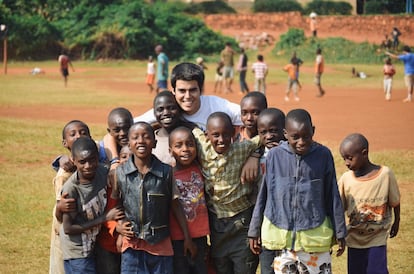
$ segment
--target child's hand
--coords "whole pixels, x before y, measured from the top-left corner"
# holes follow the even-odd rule
[[[124,212],[122,208],[118,206],[118,207],[113,208],[109,210],[106,214],[106,221],[115,220],[115,221],[120,220],[124,218],[125,218],[125,216]]]
[[[74,212],[76,209],[76,200],[73,198],[66,198],[68,197],[68,193],[63,193],[60,200],[59,201],[56,206],[60,212],[65,213]]]
[[[194,259],[196,257],[197,253],[197,247],[192,240],[193,239],[184,239],[184,256],[187,256],[188,252],[192,259]]]
[[[337,239],[337,243],[339,247],[338,248],[336,255],[338,257],[342,255],[344,253],[346,244],[344,238],[340,238],[342,239]]]
[[[134,233],[132,229],[131,223],[128,221],[118,221],[116,227],[116,231],[120,234],[128,239],[130,239],[134,237]]]
[[[391,228],[390,233],[390,238],[392,238],[396,236],[397,236],[399,229],[399,219],[398,221],[396,220],[395,220]]]
[[[68,172],[72,173],[76,171],[76,167],[69,157],[66,155],[62,155],[59,159],[59,166],[65,170],[67,172]]]
[[[258,237],[251,238],[250,236],[249,241],[250,250],[251,250],[253,254],[257,255],[261,253],[261,247],[260,238]]]
[[[254,157],[250,156],[243,165],[241,173],[241,182],[242,184],[247,183],[251,183],[255,181],[259,173],[259,158]]]

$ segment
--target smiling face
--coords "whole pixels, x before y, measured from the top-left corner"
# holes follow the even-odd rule
[[[176,166],[179,168],[185,167],[191,165],[195,159],[197,155],[196,147],[196,143],[194,137],[191,133],[191,131],[187,129],[183,129],[179,128],[179,129],[173,131],[170,135],[169,140],[170,152],[176,161]]]
[[[206,134],[207,138],[211,143],[213,148],[218,154],[222,154],[226,153],[229,149],[232,142],[232,138],[234,134],[234,129],[229,119],[225,119],[222,117],[215,117],[208,120],[207,125],[207,130]]]
[[[200,101],[201,91],[196,80],[187,81],[183,80],[177,80],[175,89],[173,93],[179,106],[186,114],[191,115],[195,113],[199,110],[201,102]]]
[[[261,144],[265,146],[265,147],[269,149],[278,145],[280,141],[284,139],[283,131],[284,127],[284,124],[282,120],[277,118],[279,117],[269,114],[266,115],[260,116],[257,122],[257,126],[258,132],[260,139]]]
[[[116,113],[110,116],[108,120],[108,126],[107,130],[110,135],[113,136],[119,147],[121,147],[125,145],[128,145],[128,133],[129,129],[131,126],[132,122],[130,118],[125,115],[123,115],[120,113]]]
[[[144,159],[149,159],[152,153],[152,149],[156,147],[156,142],[154,134],[150,125],[143,123],[138,123],[133,125],[129,131],[129,147],[131,151],[137,158]]]
[[[63,146],[68,149],[71,150],[73,144],[76,140],[82,136],[91,138],[90,134],[89,129],[84,123],[77,121],[70,123],[65,127],[64,132],[64,137],[62,141]]]
[[[173,96],[161,96],[154,100],[154,114],[161,127],[167,129],[167,130],[175,126],[177,123],[179,119],[180,111],[176,102]]]
[[[286,127],[284,131],[285,138],[287,139],[292,150],[298,155],[302,155],[306,154],[309,150],[313,142],[314,128],[309,121],[302,122],[292,119],[286,119]]]
[[[98,165],[98,161],[99,161],[97,152],[92,150],[88,150],[84,150],[76,151],[72,156],[72,160],[77,169],[78,176],[81,183],[86,182],[90,182],[95,176]]]

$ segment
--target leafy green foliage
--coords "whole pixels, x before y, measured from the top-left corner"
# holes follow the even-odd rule
[[[340,37],[333,37],[325,39],[306,38],[302,29],[290,29],[287,33],[281,35],[279,41],[275,46],[273,53],[276,55],[282,55],[288,58],[295,50],[302,59],[312,61],[316,54],[316,49],[321,48],[326,61],[330,63],[349,64],[366,64],[383,63],[384,54],[380,54],[380,46],[368,43],[369,42],[357,43],[353,42]]]
[[[314,1],[308,3],[305,8],[304,11],[305,14],[308,14],[312,12],[315,12],[320,15],[351,15],[353,9],[351,4],[347,2],[341,1],[338,2],[334,1],[330,1],[312,0]]]
[[[188,5],[188,6],[184,8],[184,12],[191,14],[196,14],[200,13],[207,14],[231,13],[236,13],[236,11],[226,3],[220,0],[216,1],[209,1],[197,3],[192,3]]]
[[[162,44],[166,52],[171,59],[175,59],[191,57],[199,54],[208,55],[218,52],[224,45],[226,38],[208,29],[202,21],[184,14],[183,11],[186,5],[182,3],[157,2],[150,4],[143,1],[101,0],[75,0],[76,5],[54,0],[22,0],[18,1],[7,1],[7,5],[0,4],[0,11],[5,11],[1,17],[12,14],[7,20],[13,28],[9,39],[13,49],[10,53],[10,58],[27,59],[54,58],[60,51],[60,47],[68,50],[71,56],[84,59],[110,59],[131,58],[146,59],[148,55],[153,55],[155,44]],[[58,15],[51,14],[57,9],[63,9]],[[18,14],[13,13],[23,6],[26,8],[20,10]],[[31,2],[33,8],[28,7]]]
[[[293,0],[255,0],[253,8],[254,12],[277,12],[296,11],[303,12],[303,8],[302,7],[297,1]]]

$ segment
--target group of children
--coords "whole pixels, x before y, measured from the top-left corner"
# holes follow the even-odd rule
[[[370,273],[374,270],[386,271],[386,243],[389,227],[391,237],[396,236],[399,228],[399,190],[394,176],[389,168],[372,164],[368,157],[368,141],[360,134],[351,134],[342,142],[340,152],[350,170],[341,177],[338,188],[333,158],[329,149],[313,140],[315,128],[309,113],[303,109],[294,109],[285,114],[277,108],[268,108],[266,96],[258,91],[247,93],[240,102],[240,115],[243,125],[239,128],[233,126],[232,120],[224,111],[209,114],[204,131],[184,118],[181,110],[171,92],[163,91],[155,96],[153,104],[154,113],[157,123],[153,125],[140,121],[134,123],[130,112],[123,108],[116,108],[108,115],[108,132],[117,142],[117,156],[113,157],[104,140],[97,145],[92,139],[87,125],[80,121],[71,121],[63,128],[63,144],[71,153],[72,169],[65,171],[63,161],[54,181],[57,199],[51,253],[51,273],[62,273],[62,264],[66,273],[188,273],[255,273],[260,261],[261,273],[331,273],[331,249],[336,240],[339,246],[337,256],[344,252],[346,242],[349,248],[349,273]],[[240,175],[245,161],[254,158],[260,173],[254,183],[241,182]],[[350,218],[347,230],[344,213]],[[394,208],[394,222],[392,226],[392,208]]]

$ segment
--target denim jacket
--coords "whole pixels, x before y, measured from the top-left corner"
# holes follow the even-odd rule
[[[283,141],[280,145],[270,150],[266,159],[266,170],[254,210],[248,233],[248,237],[259,237],[264,214],[276,227],[294,232],[308,230],[320,226],[327,216],[330,220],[336,237],[343,239],[346,235],[346,229],[343,209],[338,189],[333,158],[328,148],[317,143],[313,143],[310,149],[306,154],[301,156],[294,153],[287,142]]]
[[[172,167],[163,163],[154,156],[152,156],[151,170],[142,177],[134,163],[134,155],[131,155],[127,162],[116,169],[116,176],[119,190],[126,217],[132,223],[132,228],[137,238],[143,239],[150,244],[154,244],[169,236],[169,213],[172,200]]]

